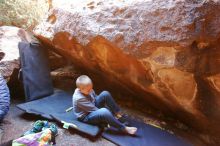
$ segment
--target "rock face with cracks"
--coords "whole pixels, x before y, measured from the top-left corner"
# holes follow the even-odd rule
[[[98,72],[105,75],[108,78],[112,78],[125,87],[136,96],[139,96],[146,100],[146,104],[149,104],[166,112],[171,112],[187,123],[199,129],[208,130],[212,132],[220,130],[218,124],[219,121],[220,101],[219,97],[220,93],[220,67],[219,69],[220,61],[219,45],[220,37],[220,2],[208,0],[200,1],[176,0],[159,0],[155,1],[133,0],[122,1],[118,0],[103,0],[91,1],[85,0],[78,2],[53,0],[53,7],[50,11],[47,19],[36,27],[34,31],[35,35],[45,44],[50,46],[59,53],[77,65],[90,71]]]

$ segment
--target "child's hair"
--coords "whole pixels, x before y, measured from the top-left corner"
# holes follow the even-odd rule
[[[79,76],[76,80],[76,84],[77,88],[79,88],[92,84],[92,80],[86,75],[83,75]]]

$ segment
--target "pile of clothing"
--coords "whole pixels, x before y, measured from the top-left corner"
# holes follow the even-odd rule
[[[58,130],[56,125],[55,124],[51,124],[47,121],[45,121],[39,120],[35,122],[33,128],[30,130],[24,133],[25,134],[21,137],[17,139],[12,141],[12,146],[51,146],[56,144],[55,140],[55,136],[58,134]]]

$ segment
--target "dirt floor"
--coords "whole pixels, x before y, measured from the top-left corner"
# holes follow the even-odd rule
[[[32,128],[34,122],[42,118],[34,116],[25,113],[18,109],[15,105],[22,102],[21,100],[12,100],[12,102],[9,113],[8,114],[1,125],[0,136],[1,143],[7,142],[7,141],[18,138],[19,137],[26,131]],[[73,146],[71,145],[78,146],[114,146],[114,144],[101,137],[100,137],[95,140],[90,139],[73,131],[71,132],[62,128],[63,127],[59,126],[59,133],[56,139],[57,146]],[[203,145],[200,140],[197,139],[196,136],[188,131],[187,128],[183,128],[180,130],[173,128],[168,128],[167,123],[164,121],[160,121],[154,118],[149,116],[149,117],[140,112],[133,110],[129,108],[123,107],[123,112],[124,112],[134,117],[143,121],[148,124],[154,125],[155,126],[156,125],[162,128],[166,127],[166,131],[167,130],[171,133],[183,138],[184,139],[191,142],[192,143],[196,146],[201,146]]]

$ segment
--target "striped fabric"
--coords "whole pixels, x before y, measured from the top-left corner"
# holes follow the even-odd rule
[[[50,129],[46,129],[41,132],[37,133],[29,134],[19,138],[13,141],[12,146],[52,146],[51,140],[52,138],[52,133]]]

